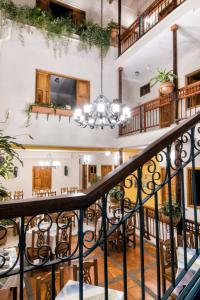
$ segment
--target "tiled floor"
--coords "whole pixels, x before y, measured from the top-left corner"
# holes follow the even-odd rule
[[[127,246],[127,275],[128,295],[128,299],[133,300],[137,300],[141,299],[141,288],[140,259],[140,254],[139,241],[137,238],[137,244],[135,249],[131,244]],[[156,299],[156,292],[157,294],[156,285],[156,266],[155,247],[147,241],[145,241],[145,255],[144,259],[145,267],[145,284],[146,298],[147,300]],[[123,259],[122,252],[117,252],[117,250],[109,247],[108,266],[108,272],[109,288],[118,290],[123,291]],[[37,271],[30,276],[30,273],[26,273],[24,281],[25,281],[25,299],[30,300],[35,300],[35,287],[36,277],[40,276],[44,276],[48,271],[45,272]],[[104,253],[101,248],[98,248],[87,257],[87,260],[92,260],[96,257],[98,260],[98,277],[100,286],[104,286]],[[65,276],[65,281],[66,283],[69,279],[73,279],[72,270],[72,265],[69,267],[67,263],[63,264],[64,268]],[[7,242],[10,247],[13,243],[17,245],[17,239],[15,242],[13,237],[10,236]],[[44,300],[44,294],[42,293],[42,300]],[[75,248],[75,239],[73,245]]]

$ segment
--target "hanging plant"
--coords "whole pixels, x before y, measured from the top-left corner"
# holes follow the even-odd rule
[[[71,16],[69,16],[58,18],[53,15],[50,10],[42,11],[37,5],[33,8],[28,6],[19,6],[15,5],[12,1],[8,0],[1,0],[0,5],[0,9],[2,13],[4,18],[14,21],[16,25],[20,28],[26,28],[26,24],[27,25],[35,27],[40,30],[46,35],[51,38],[67,37],[68,38],[74,34],[78,34],[82,42],[90,47],[95,46],[99,48],[103,48],[105,54],[108,49],[110,45],[110,39],[111,29],[109,25],[105,28],[101,28],[98,24],[96,24],[91,21],[87,21],[83,24],[78,25],[74,24]]]

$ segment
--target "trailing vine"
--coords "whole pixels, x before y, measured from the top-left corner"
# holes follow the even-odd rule
[[[43,11],[37,6],[33,7],[25,6],[18,6],[14,4],[11,0],[0,0],[0,9],[2,13],[4,18],[12,20],[16,24],[21,28],[25,28],[27,25],[32,26],[40,30],[49,37],[54,38],[66,37],[68,38],[75,34],[79,35],[82,42],[87,46],[91,47],[95,46],[99,48],[103,48],[104,53],[106,53],[110,45],[110,40],[111,28],[108,23],[106,28],[102,28],[97,24],[96,24],[91,21],[86,21],[82,24],[78,25],[73,23],[72,17],[69,16],[58,18],[53,15],[50,10]]]

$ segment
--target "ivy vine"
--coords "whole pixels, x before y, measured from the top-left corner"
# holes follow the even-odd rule
[[[33,7],[25,6],[18,6],[14,4],[11,0],[0,0],[0,9],[4,17],[13,21],[21,28],[25,27],[27,25],[32,26],[46,33],[50,37],[60,37],[64,36],[69,38],[74,34],[80,35],[80,40],[87,46],[91,47],[95,46],[103,49],[104,53],[106,53],[110,45],[111,26],[108,23],[107,27],[102,28],[97,24],[91,21],[86,21],[82,24],[78,25],[73,23],[72,17],[69,16],[57,18],[51,12],[51,10],[43,11],[37,6]]]

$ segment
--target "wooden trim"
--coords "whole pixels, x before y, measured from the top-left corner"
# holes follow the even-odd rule
[[[49,198],[35,199],[21,200],[17,200],[6,202],[1,203],[0,208],[0,218],[5,218],[5,216],[10,218],[22,216],[26,216],[48,212],[53,212],[63,210],[68,210],[85,209],[120,182],[121,182],[128,176],[137,170],[141,166],[148,162],[154,156],[176,140],[183,134],[196,125],[200,120],[200,111],[198,113],[181,124],[177,126],[165,134],[160,138],[147,147],[147,148],[137,155],[130,159],[125,163],[114,170],[88,189],[87,189],[83,195],[71,196],[64,195],[62,196],[56,196],[50,199]]]
[[[190,176],[189,175],[189,171],[193,170],[192,169],[192,167],[188,167],[186,168],[187,184],[187,207],[195,208],[194,207],[194,206],[192,202],[191,203],[192,197],[192,188],[190,184],[191,180]],[[200,172],[200,167],[195,167],[195,170],[199,170]],[[198,204],[197,209],[200,209],[200,205],[199,206]]]
[[[60,77],[62,77],[75,80],[80,81],[84,81],[89,82],[91,81],[86,79],[80,78],[79,78],[71,76],[65,74],[65,75],[61,73],[58,73],[50,71],[40,69],[36,69],[36,71],[45,73],[49,75],[54,75]]]

